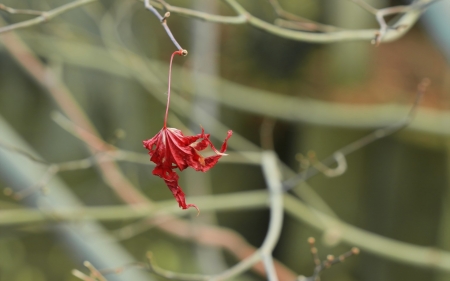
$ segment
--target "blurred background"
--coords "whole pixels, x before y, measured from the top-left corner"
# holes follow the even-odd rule
[[[320,173],[297,187],[295,192],[299,202],[312,210],[309,214],[285,214],[280,240],[274,251],[274,257],[298,275],[311,276],[315,267],[306,238],[315,236],[320,256],[343,254],[355,245],[361,248],[361,254],[325,271],[320,279],[333,281],[374,280],[450,280],[449,253],[431,249],[450,250],[449,137],[450,82],[448,17],[450,10],[449,1],[439,1],[430,8],[403,38],[376,47],[367,40],[355,40],[325,44],[309,43],[286,39],[245,24],[222,24],[199,20],[172,12],[168,24],[179,44],[190,52],[187,57],[175,57],[169,126],[179,128],[186,134],[199,133],[202,125],[218,147],[230,128],[235,132],[229,143],[230,157],[205,174],[187,170],[180,173],[180,183],[187,196],[187,202],[203,206],[190,197],[205,195],[230,195],[229,202],[239,198],[239,192],[266,190],[261,168],[238,154],[273,149],[285,165],[284,172],[286,178],[302,170],[301,156],[313,151],[318,159],[324,159],[335,151],[375,130],[403,120],[416,100],[418,83],[427,76],[432,82],[417,111],[417,115],[408,128],[364,147],[346,157],[347,169],[341,176],[331,178]],[[176,202],[162,180],[154,175],[141,141],[153,137],[162,127],[165,108],[169,58],[176,49],[155,16],[144,8],[143,2],[132,0],[105,0],[86,4],[38,25],[1,35],[0,55],[0,188],[4,191],[0,198],[0,281],[80,280],[71,273],[74,268],[87,272],[82,263],[93,255],[78,244],[84,242],[111,252],[92,251],[101,256],[114,256],[111,244],[128,256],[127,260],[145,261],[145,252],[152,251],[157,265],[176,272],[215,274],[239,262],[235,255],[218,247],[203,245],[145,223],[141,218],[121,218],[121,213],[111,213],[108,220],[90,220],[89,225],[81,228],[81,222],[59,223],[49,218],[33,221],[28,217],[10,217],[6,211],[64,206],[69,202],[88,207],[123,206],[132,201],[122,200],[128,191],[119,195],[114,185],[122,183],[122,178],[109,178],[99,166],[63,171],[47,182],[43,167],[12,149],[32,149],[38,158],[53,163],[85,159],[93,148],[63,128],[62,113],[87,130],[82,120],[89,120],[103,140],[123,150],[135,152],[139,161],[122,161],[117,164],[127,183],[151,200],[165,202],[176,209]],[[198,218],[192,210],[183,212],[193,231],[200,225],[217,225],[234,231],[256,248],[261,245],[267,232],[269,212],[265,206],[230,207],[215,211],[213,200]],[[286,11],[308,19],[345,29],[379,29],[375,17],[351,1],[279,0]],[[200,0],[169,0],[169,4],[208,13],[232,16],[236,13],[223,1]],[[323,223],[317,211],[375,235],[393,239],[393,244],[374,244],[357,233],[353,244],[343,226]],[[13,8],[46,11],[70,2],[66,0],[3,0],[3,4]],[[271,23],[279,18],[268,1],[243,1],[239,4],[255,17]],[[31,19],[34,15],[18,15],[0,11],[2,26]],[[365,0],[376,8],[408,4],[408,1]],[[234,280],[265,280],[260,274],[249,270]],[[89,232],[94,238],[77,239],[66,231]],[[139,273],[127,280],[154,280],[156,275]],[[22,190],[32,190],[21,201],[10,194]],[[410,246],[425,247],[429,255],[414,251]],[[74,112],[84,112],[84,119],[73,120]],[[106,275],[107,280],[125,280],[118,275]],[[108,242],[98,240],[97,233],[108,235]],[[45,195],[40,191],[39,182],[48,187]],[[65,190],[63,196],[56,190],[63,186]],[[387,19],[395,21],[398,15]]]

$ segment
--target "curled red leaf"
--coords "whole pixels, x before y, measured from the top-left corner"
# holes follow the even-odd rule
[[[194,136],[184,136],[181,131],[175,128],[167,128],[167,121],[168,113],[170,102],[171,74],[173,59],[175,55],[183,55],[186,50],[178,50],[172,54],[170,61],[169,68],[168,95],[165,115],[163,127],[153,138],[143,141],[144,147],[149,150],[150,160],[156,164],[152,173],[162,178],[173,194],[179,205],[183,209],[187,209],[193,206],[199,212],[198,206],[191,204],[186,204],[185,199],[185,195],[178,183],[179,178],[174,169],[178,168],[181,171],[189,167],[199,171],[205,172],[214,166],[224,154],[227,148],[227,142],[233,132],[229,130],[227,136],[219,152],[210,141],[210,135],[204,133],[203,127],[201,133]],[[207,148],[209,145],[216,155],[208,157],[204,157],[198,152]]]
[[[178,183],[179,178],[174,169],[178,168],[181,171],[189,167],[197,171],[206,172],[215,165],[222,156],[226,155],[227,143],[233,132],[229,130],[227,136],[222,145],[220,152],[216,149],[210,140],[210,135],[204,133],[203,127],[201,133],[194,136],[184,136],[182,132],[175,128],[169,128],[165,127],[160,130],[153,138],[143,141],[144,147],[149,150],[150,160],[156,164],[152,173],[162,178],[173,194],[179,205],[183,209],[193,207],[199,210],[195,204],[186,204],[185,199],[185,195]],[[216,155],[204,157],[198,152],[207,148],[209,145]]]

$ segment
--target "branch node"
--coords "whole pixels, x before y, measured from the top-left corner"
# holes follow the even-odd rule
[[[165,23],[168,17],[169,19],[170,15],[170,12],[166,12],[164,15],[164,16],[161,20],[162,23]]]

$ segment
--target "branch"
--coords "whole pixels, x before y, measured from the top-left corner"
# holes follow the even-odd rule
[[[378,140],[393,134],[407,127],[413,120],[422,97],[425,93],[430,83],[430,79],[426,78],[420,82],[418,86],[416,98],[408,114],[404,119],[386,127],[376,130],[360,139],[357,140],[337,150],[330,156],[321,161],[322,165],[331,165],[343,157],[356,151]],[[288,191],[295,187],[300,181],[305,181],[318,173],[321,169],[312,169],[310,168],[283,182],[284,190]]]
[[[150,4],[150,0],[145,0],[145,8],[152,12],[159,20],[164,28],[169,37],[178,50],[182,51],[181,55],[185,56],[188,54],[187,50],[183,49],[179,43],[176,40],[172,33],[167,24],[167,19],[170,15],[170,12],[166,12],[164,16],[161,16],[157,10]],[[163,1],[160,2],[164,3]]]
[[[277,165],[278,161],[274,152],[268,151],[263,152],[262,164],[264,176],[270,193],[270,215],[269,228],[267,234],[263,243],[259,250],[252,255],[231,268],[222,273],[211,278],[211,280],[223,280],[238,275],[247,270],[262,259],[268,259],[265,264],[266,273],[270,281],[274,281],[278,280],[274,267],[273,262],[267,257],[272,255],[272,252],[279,238],[282,226],[283,218],[283,203],[282,194],[281,177]]]
[[[298,277],[297,281],[316,281],[320,280],[320,274],[325,270],[338,263],[342,263],[348,258],[354,255],[358,255],[360,251],[355,247],[349,251],[335,258],[333,255],[328,255],[324,261],[321,261],[319,257],[317,248],[315,246],[315,240],[312,236],[307,240],[310,246],[310,250],[314,261],[315,267],[313,275],[309,277],[302,276],[302,275]]]
[[[3,33],[14,30],[28,27],[40,24],[41,23],[46,22],[61,14],[78,7],[98,0],[76,0],[72,2],[61,6],[46,12],[41,11],[29,10],[17,10],[0,4],[0,9],[12,14],[20,14],[37,15],[39,16],[32,19],[17,23],[5,26],[0,28],[0,34]]]
[[[151,271],[160,276],[170,279],[188,281],[221,280],[225,280],[239,275],[249,269],[262,260],[264,261],[264,265],[267,276],[270,281],[278,281],[277,273],[283,281],[287,276],[275,271],[275,268],[281,269],[272,259],[272,252],[279,238],[281,231],[283,219],[283,196],[281,182],[281,176],[277,166],[278,161],[274,152],[269,151],[263,153],[262,163],[264,175],[269,189],[270,199],[270,220],[267,234],[261,247],[251,255],[243,259],[237,264],[229,269],[217,275],[204,275],[177,273],[160,268],[153,263],[151,254],[147,255],[149,260],[149,267]]]
[[[285,19],[275,19],[275,25],[286,28],[299,30],[321,32],[331,32],[340,30],[344,30],[334,26],[322,24],[302,17],[296,15],[286,11],[280,5],[278,0],[268,0],[275,12],[278,16]]]
[[[254,27],[275,35],[285,38],[300,41],[319,43],[329,43],[338,41],[361,40],[373,40],[380,30],[371,29],[361,30],[337,30],[321,33],[316,33],[304,31],[292,30],[269,23],[255,17],[238,3],[236,0],[221,0],[227,4],[238,15],[229,17],[225,16],[212,15],[207,13],[200,12],[190,9],[172,6],[167,4],[162,4],[154,1],[146,0],[140,0],[151,2],[153,6],[160,9],[164,9],[170,12],[207,21],[228,24],[248,24]],[[384,42],[394,41],[404,35],[414,24],[423,12],[425,7],[439,0],[432,1],[428,0],[419,0],[417,3],[410,5],[410,9],[402,10],[406,14],[396,22],[395,26],[404,28],[387,29],[384,35],[377,41]]]

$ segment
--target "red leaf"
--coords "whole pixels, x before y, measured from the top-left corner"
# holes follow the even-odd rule
[[[233,132],[229,130],[220,151],[217,150],[209,139],[210,135],[205,133],[202,127],[202,133],[192,136],[184,136],[180,130],[173,128],[163,128],[152,138],[143,142],[144,147],[149,150],[150,160],[156,164],[153,174],[162,177],[178,202],[180,207],[184,209],[191,207],[198,209],[195,204],[186,204],[184,194],[181,188],[178,184],[178,175],[173,170],[177,168],[181,171],[189,167],[199,171],[205,172],[212,168],[225,153],[227,146],[227,142]],[[216,155],[208,157],[204,157],[198,152],[208,147],[209,145]]]
[[[173,128],[167,128],[167,119],[170,101],[171,73],[173,58],[175,54],[182,55],[184,50],[180,50],[173,53],[171,57],[169,69],[168,96],[163,128],[153,138],[143,141],[144,147],[149,150],[150,160],[156,164],[152,173],[162,178],[173,194],[179,205],[183,209],[187,209],[193,207],[200,211],[195,204],[186,204],[185,199],[185,195],[178,183],[179,176],[173,170],[177,168],[181,171],[189,167],[199,171],[205,172],[214,166],[224,154],[227,148],[227,142],[233,133],[230,129],[220,151],[217,150],[209,139],[210,135],[204,133],[203,127],[200,134],[193,136],[184,136],[180,130]],[[216,155],[204,158],[199,152],[207,148],[209,145]]]

